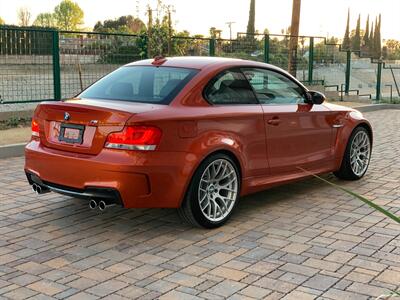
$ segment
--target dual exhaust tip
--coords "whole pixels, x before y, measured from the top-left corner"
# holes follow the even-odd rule
[[[89,203],[89,207],[90,209],[94,209],[98,207],[100,211],[105,211],[107,208],[115,205],[115,203],[112,203],[104,201],[105,200],[97,201],[92,199]]]
[[[35,193],[39,195],[40,194],[42,194],[50,192],[50,191],[47,187],[39,185],[40,184],[33,183],[32,188],[32,189]]]
[[[94,209],[98,207],[100,210],[101,211],[105,211],[107,208],[115,205],[116,204],[108,201],[100,200],[102,201],[93,200],[92,198],[89,203],[89,207],[90,209]],[[50,189],[45,186],[40,185],[35,183],[33,183],[32,185],[32,189],[37,195],[42,194],[50,192]]]

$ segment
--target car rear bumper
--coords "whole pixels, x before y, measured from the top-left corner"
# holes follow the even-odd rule
[[[115,196],[115,201],[127,208],[140,207],[179,207],[188,183],[194,164],[192,156],[183,152],[127,151],[104,149],[96,156],[62,151],[45,147],[37,141],[32,141],[25,147],[25,170],[30,184],[34,183],[41,184],[56,192],[79,198],[92,199],[103,199]]]
[[[35,174],[28,171],[26,173],[27,179],[30,185],[36,184],[40,186],[44,192],[51,191],[73,197],[78,198],[90,200],[90,199],[94,199],[99,201],[103,200],[109,203],[117,204],[123,206],[123,202],[119,193],[116,189],[111,188],[97,187],[86,187],[82,189],[73,188],[71,187],[44,181]]]

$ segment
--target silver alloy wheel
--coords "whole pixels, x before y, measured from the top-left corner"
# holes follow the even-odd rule
[[[353,172],[356,176],[362,176],[365,172],[368,167],[370,156],[370,152],[371,148],[369,136],[366,132],[362,130],[357,133],[354,137],[352,141],[350,152],[350,160],[351,168]]]
[[[209,220],[215,222],[221,221],[230,213],[234,206],[237,196],[239,186],[238,177],[235,169],[231,162],[225,159],[217,159],[209,164],[201,176],[198,193],[198,196],[200,208],[204,216]]]

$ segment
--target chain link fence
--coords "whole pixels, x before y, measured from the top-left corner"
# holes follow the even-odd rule
[[[26,101],[52,99],[54,98],[53,89],[53,69],[52,65],[53,57],[53,33],[49,31],[26,29],[13,28],[5,30],[0,28],[0,102],[13,101]]]
[[[154,37],[126,34],[50,30],[0,26],[0,103],[13,103],[36,102],[46,100],[56,100],[72,97],[100,78],[124,64],[161,54],[171,56],[215,56],[245,59],[269,63],[290,71],[301,81],[307,85],[323,89],[332,97],[349,97],[395,101],[399,100],[400,64],[396,61],[384,62],[360,57],[360,53],[351,53],[343,50],[334,40],[320,37],[301,36],[297,37],[275,34],[255,34],[239,33],[235,39],[213,39],[200,37],[174,36],[158,42]],[[294,46],[295,52],[291,52],[291,41]]]

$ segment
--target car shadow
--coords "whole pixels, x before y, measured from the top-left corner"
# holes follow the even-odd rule
[[[51,224],[56,230],[78,232],[84,236],[87,231],[88,235],[93,229],[106,231],[108,236],[112,238],[123,235],[134,241],[144,241],[165,235],[175,237],[189,232],[193,234],[207,234],[210,230],[195,228],[182,221],[178,215],[176,209],[126,209],[114,206],[102,212],[97,209],[91,210],[88,206],[88,201],[63,196],[55,194],[51,197],[53,202],[49,208],[52,218]],[[314,201],[318,201],[319,198],[312,195],[330,188],[314,178],[300,181],[276,187],[257,193],[240,198],[239,202],[230,220],[223,227],[214,230],[219,231],[232,230],[244,220],[257,219],[261,221],[268,218],[269,211],[275,210],[278,206],[297,205],[308,207],[312,207]],[[313,200],[306,203],[296,204],[298,200],[303,200],[309,196]],[[324,178],[331,179],[332,175],[325,175]]]

